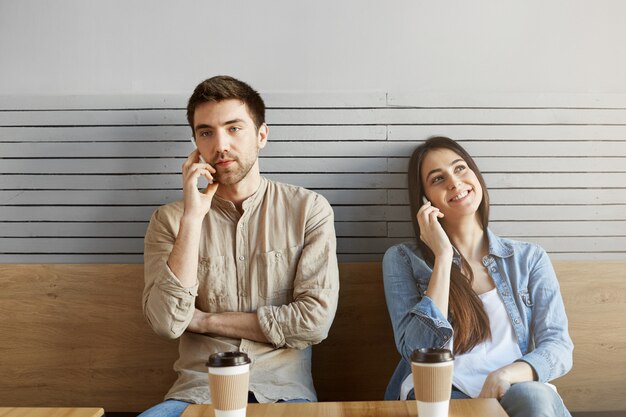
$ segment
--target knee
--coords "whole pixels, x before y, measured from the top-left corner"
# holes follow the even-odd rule
[[[545,417],[563,417],[568,415],[561,399],[555,391],[547,385],[539,382],[530,381],[512,385],[511,387],[501,399],[501,404],[510,417],[540,416]]]

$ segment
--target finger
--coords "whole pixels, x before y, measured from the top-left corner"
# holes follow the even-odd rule
[[[439,218],[441,213],[438,209],[434,209],[428,213],[429,220],[432,222],[436,222],[438,218]]]
[[[431,204],[428,200],[428,202],[419,207],[417,214],[419,215],[422,212],[429,207],[431,207]]]
[[[215,181],[215,179],[212,174],[209,170],[205,168],[201,168],[200,171],[201,175],[205,177],[208,180],[209,184],[213,184]],[[216,170],[213,170],[213,174],[215,171]]]
[[[213,175],[216,171],[214,168],[207,164],[193,163],[189,168],[186,175],[194,175],[196,178],[201,175],[206,177],[209,181],[213,181],[214,179]]]
[[[437,208],[431,206],[426,208],[425,209],[421,214],[421,216],[425,221],[430,222],[436,218],[439,211]]]
[[[198,182],[200,176],[204,176],[208,180],[209,184],[213,183],[214,179],[211,174],[208,170],[197,166],[193,166],[186,172],[184,182],[186,186],[191,187],[197,188]]]
[[[214,183],[210,183],[203,191],[204,194],[210,196],[214,195],[216,193],[218,186],[219,188],[219,183],[215,182]]]
[[[198,149],[196,148],[195,150],[190,153],[184,162],[182,166],[183,173],[185,173],[192,165],[193,164],[198,162],[200,154]]]

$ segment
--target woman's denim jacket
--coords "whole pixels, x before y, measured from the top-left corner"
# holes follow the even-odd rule
[[[571,370],[573,345],[568,332],[568,323],[556,275],[546,252],[538,245],[501,238],[488,230],[489,254],[482,260],[494,282],[513,326],[522,355],[520,360],[529,363],[535,371],[540,382],[546,382],[561,376]],[[422,258],[415,244],[404,243],[388,248],[383,260],[384,287],[387,304],[393,327],[396,346],[402,358],[391,379],[385,394],[385,399],[399,399],[401,383],[410,373],[410,356],[414,349],[425,347],[445,347],[453,336],[452,326],[428,296],[424,296],[432,271]],[[460,257],[455,254],[453,262],[460,263]]]

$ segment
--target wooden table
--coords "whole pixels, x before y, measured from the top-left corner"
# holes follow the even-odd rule
[[[79,407],[75,408],[45,407],[0,407],[0,417],[102,417],[105,411],[101,408],[87,408]]]
[[[247,417],[417,417],[416,401],[365,401],[363,402],[334,402],[249,404],[247,408]],[[507,417],[507,415],[496,399],[467,399],[465,400],[451,400],[449,417]],[[212,405],[189,405],[181,417],[214,417]]]

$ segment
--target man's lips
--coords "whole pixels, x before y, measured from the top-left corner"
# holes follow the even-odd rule
[[[215,162],[215,165],[221,167],[226,167],[235,162],[234,160],[223,160]]]

